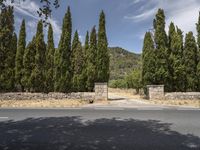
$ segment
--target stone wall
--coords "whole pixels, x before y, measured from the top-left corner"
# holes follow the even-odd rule
[[[200,100],[200,92],[175,92],[165,93],[164,90],[164,85],[147,85],[147,98],[151,100]]]
[[[200,92],[174,92],[170,93],[165,93],[165,99],[168,100],[200,100]]]
[[[53,99],[57,100],[68,99],[75,99],[92,100],[107,100],[108,98],[108,88],[107,83],[95,83],[95,92],[86,92],[68,93],[62,93],[52,92],[47,94],[43,93],[36,93],[22,92],[4,93],[0,93],[0,100],[49,100]]]
[[[151,99],[156,99],[154,100],[159,99],[164,99],[164,85],[147,85],[147,95],[148,99],[153,100]]]
[[[0,100],[49,100],[53,99],[55,100],[72,99],[77,99],[90,100],[94,100],[95,98],[95,93],[93,92],[85,92],[71,93],[67,94],[63,93],[50,93],[46,94],[42,93],[29,93],[25,92],[23,93],[17,92],[13,92],[15,93],[0,93]]]
[[[107,83],[95,83],[95,100],[108,100],[108,87]]]

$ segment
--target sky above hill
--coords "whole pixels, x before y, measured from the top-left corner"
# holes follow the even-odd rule
[[[184,31],[184,34],[189,31],[193,31],[196,36],[195,24],[197,21],[200,8],[200,0],[60,0],[60,7],[52,12],[52,16],[48,21],[53,25],[54,33],[55,46],[57,47],[60,37],[61,30],[62,24],[62,20],[66,11],[68,5],[71,7],[73,26],[73,33],[78,30],[81,40],[84,44],[85,35],[87,30],[91,30],[91,29],[95,24],[97,28],[100,10],[104,10],[106,17],[107,37],[108,35],[109,46],[118,46],[126,49],[133,52],[137,53],[141,53],[143,42],[144,35],[146,31],[152,30],[152,22],[159,7],[165,9],[166,21],[166,32],[170,22],[172,21]],[[38,0],[26,0],[25,2],[15,3],[15,28],[18,35],[21,22],[23,18],[26,19],[27,31],[27,41],[30,41],[34,35],[36,31],[37,22],[40,18],[38,16],[37,11],[41,5]],[[45,33],[46,36],[46,30]]]

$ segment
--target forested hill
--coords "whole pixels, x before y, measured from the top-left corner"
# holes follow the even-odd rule
[[[111,47],[109,48],[110,54],[110,80],[116,79],[120,79],[124,77],[124,76],[135,68],[139,67],[141,64],[140,62],[141,56],[140,54],[136,54],[128,51],[119,47]]]

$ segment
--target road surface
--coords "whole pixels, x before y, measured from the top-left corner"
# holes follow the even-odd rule
[[[74,109],[0,109],[0,149],[3,150],[200,150],[200,111],[196,109],[181,110],[169,109],[158,110],[154,109],[148,109],[120,108],[78,108]]]

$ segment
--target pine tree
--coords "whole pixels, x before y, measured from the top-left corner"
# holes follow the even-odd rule
[[[190,33],[187,33],[185,39],[184,54],[184,58],[185,70],[187,82],[186,85],[187,91],[196,91],[198,89],[197,86],[198,81],[196,77],[197,73],[197,68],[198,58],[197,47],[195,39],[192,32],[188,32]]]
[[[159,9],[156,15],[156,19],[154,21],[155,33],[155,38],[156,52],[155,74],[156,84],[163,84],[166,86],[166,90],[168,91],[170,87],[169,86],[169,77],[167,59],[168,58],[167,51],[168,53],[167,46],[168,46],[167,37],[165,30],[165,18],[164,11],[161,9]]]
[[[154,42],[153,40],[150,32],[148,32],[145,34],[143,46],[142,59],[142,80],[144,88],[145,92],[146,90],[146,85],[156,84],[155,83],[155,57]]]
[[[55,68],[54,73],[55,71],[54,78],[55,83],[54,86],[54,90],[58,92],[69,92],[71,87],[71,82],[72,74],[70,70],[71,66],[70,67],[71,43],[72,25],[71,14],[69,6],[68,9],[63,20],[63,24],[61,37],[58,48],[55,52],[55,59],[54,57]]]
[[[33,91],[34,87],[34,77],[32,73],[33,69],[34,70],[35,65],[35,61],[36,47],[35,38],[34,36],[31,42],[30,41],[24,52],[23,61],[23,70],[22,83],[24,86],[25,90],[31,92],[29,91]]]
[[[17,50],[15,62],[15,75],[16,83],[17,87],[21,90],[19,91],[24,91],[24,87],[22,83],[21,83],[23,71],[23,57],[26,45],[26,31],[25,20],[23,20],[21,26],[20,32],[19,34],[19,38]]]
[[[35,65],[31,75],[33,78],[34,79],[33,88],[35,92],[44,92],[45,88],[45,61],[46,45],[44,41],[43,28],[43,24],[41,20],[38,23],[37,27],[37,31],[35,41],[35,48],[36,52],[35,57]]]
[[[95,27],[95,25],[92,29],[90,36],[90,45],[86,55],[87,59],[87,80],[86,84],[88,92],[89,91],[93,91],[94,87],[94,84],[97,77],[96,68],[96,60],[94,58],[96,57],[97,47],[96,31]]]
[[[16,51],[15,46],[17,45],[11,45],[13,44],[14,32],[14,22],[13,7],[11,7],[9,6],[2,9],[1,8],[0,17],[0,61],[0,91],[12,91],[14,87],[13,86],[13,80],[14,76],[13,72],[14,68],[13,69],[14,63],[13,58],[14,60]]]
[[[54,56],[55,50],[54,46],[53,31],[51,24],[49,25],[48,34],[47,46],[46,57],[46,75],[45,73],[46,77],[46,88],[47,92],[51,92],[54,91],[54,84],[53,77],[54,61]]]
[[[100,15],[99,22],[98,38],[97,53],[96,68],[97,66],[97,77],[96,81],[99,82],[108,82],[109,78],[109,58],[108,45],[106,33],[106,29],[105,25],[106,23],[105,19],[105,15],[103,11],[102,11]]]
[[[80,91],[84,91],[84,86],[85,88],[84,81],[83,71],[84,63],[84,57],[83,50],[81,44],[81,42],[79,40],[79,36],[77,31],[76,30],[74,37],[72,45],[72,50],[71,61],[71,65],[73,74],[72,83],[73,91],[78,92],[76,91],[82,92]]]

